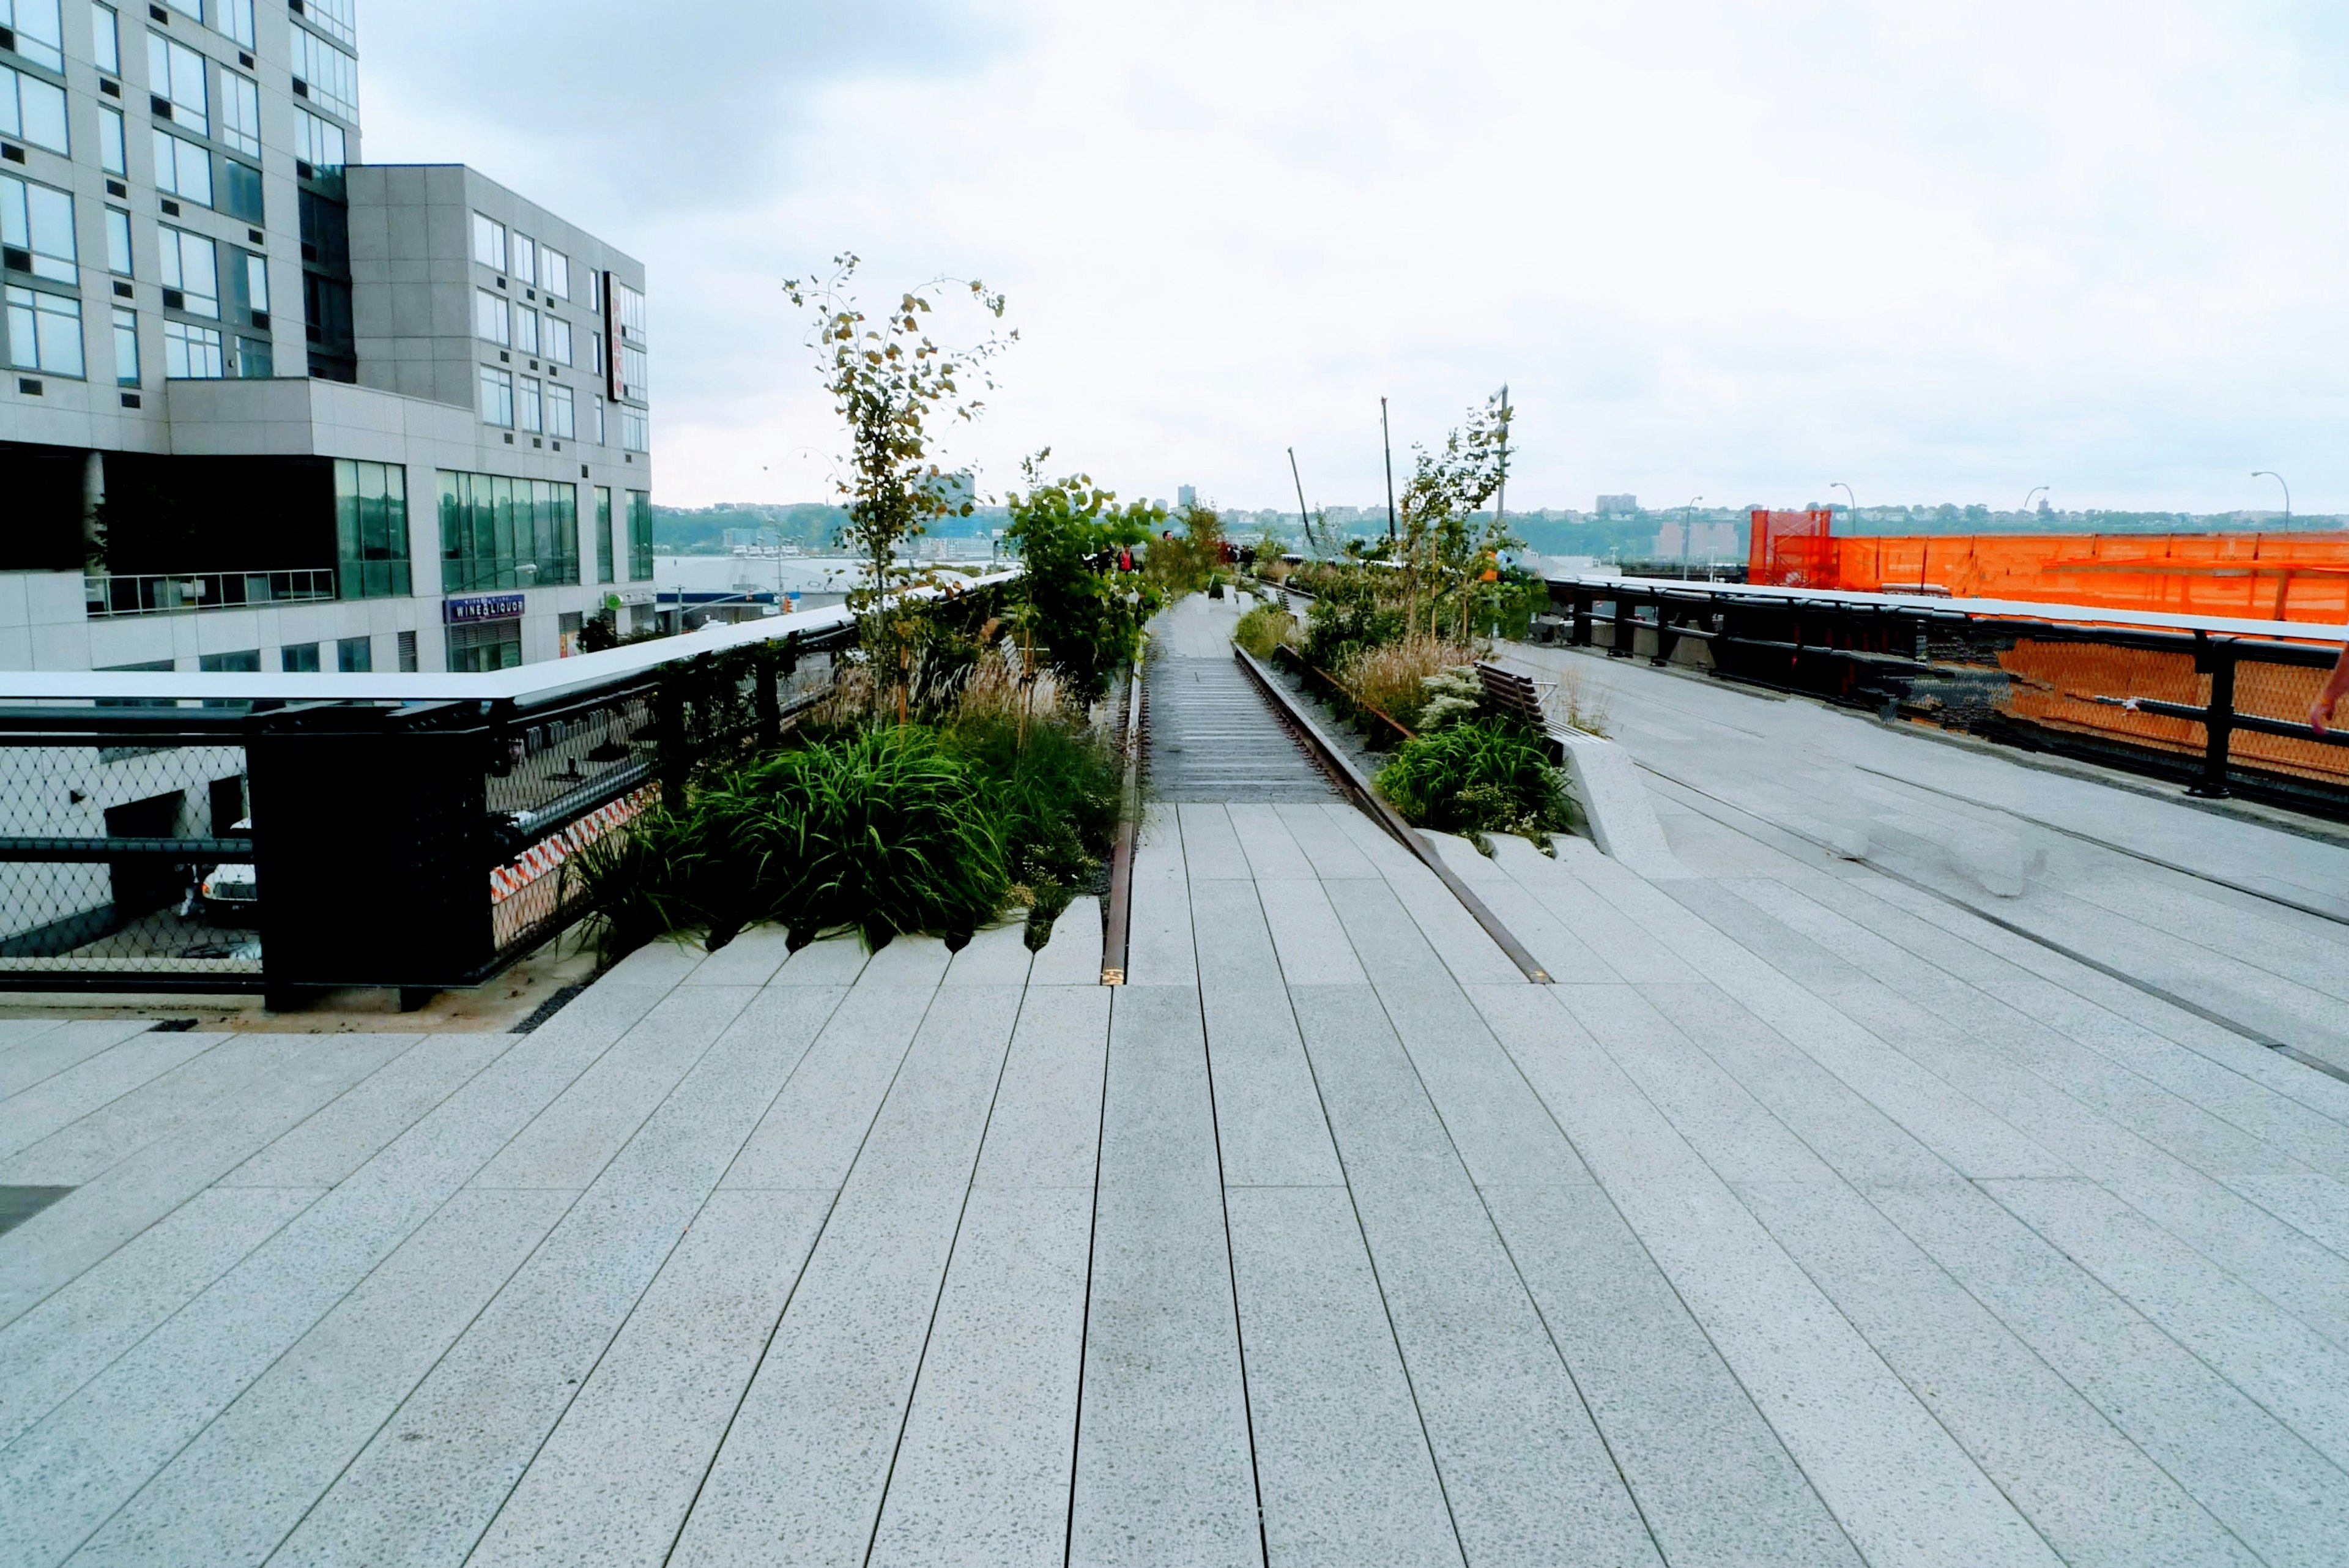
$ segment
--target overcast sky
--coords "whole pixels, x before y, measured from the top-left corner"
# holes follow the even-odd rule
[[[1168,496],[1184,482],[1231,506],[1293,505],[1285,448],[1295,445],[1312,504],[1371,504],[1381,497],[1377,400],[1390,397],[1399,465],[1505,380],[1520,410],[1512,506],[1589,506],[1597,492],[1636,492],[1651,506],[1823,501],[1977,502],[2010,508],[2044,483],[2059,506],[2272,507],[2281,470],[2301,511],[2349,510],[2343,365],[2349,340],[2349,8],[2336,0],[1607,0],[1123,4],[1116,0],[374,0],[360,10],[365,153],[371,162],[464,161],[643,259],[649,268],[657,495],[668,504],[822,498],[839,441],[779,279],[856,250],[873,298],[943,274],[1004,288],[1020,337],[984,422],[952,433],[951,453],[999,490],[1037,446],[1127,493]]]

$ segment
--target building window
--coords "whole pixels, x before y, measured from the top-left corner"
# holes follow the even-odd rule
[[[116,376],[119,385],[136,387],[141,383],[138,327],[136,315],[132,310],[117,307],[112,310],[112,327]]]
[[[355,9],[354,0],[307,0],[304,14],[313,25],[346,45],[356,45]]]
[[[336,459],[334,468],[339,597],[349,599],[407,596],[412,593],[405,469],[397,465]]]
[[[164,325],[167,378],[180,379],[222,379],[225,373],[222,333],[216,330],[168,319]]]
[[[646,410],[623,405],[620,410],[622,431],[622,444],[626,452],[649,453],[648,415]]]
[[[579,580],[577,503],[575,485],[478,473],[441,471],[438,474],[442,557],[441,586],[444,594],[576,585]]]
[[[628,491],[626,496],[631,580],[649,581],[654,576],[653,524],[648,492]]]
[[[518,352],[535,357],[539,351],[539,317],[536,311],[527,307],[516,307],[513,312],[514,340],[512,346]]]
[[[511,236],[512,276],[518,282],[534,286],[537,280],[537,249],[533,240],[516,232]]]
[[[591,337],[591,368],[594,374],[600,377],[605,373],[605,341],[602,333],[592,333]]]
[[[222,140],[236,150],[258,157],[262,151],[259,92],[257,82],[225,69],[222,74]]]
[[[65,92],[61,88],[0,65],[0,131],[61,153],[68,152]]]
[[[616,282],[614,286],[617,306],[617,313],[623,337],[639,342],[645,341],[647,334],[646,302],[643,293],[626,285]]]
[[[237,340],[237,371],[240,379],[274,379],[274,344],[272,339],[239,337]]]
[[[314,171],[321,171],[340,170],[347,165],[347,136],[342,128],[297,107],[295,110],[295,155],[298,161],[311,165]]]
[[[217,673],[257,673],[260,670],[260,654],[258,649],[236,651],[201,654],[198,660],[200,672]]]
[[[536,378],[523,377],[516,379],[516,427],[523,432],[537,433],[543,430],[543,408],[542,383]]]
[[[482,365],[480,369],[483,421],[489,425],[511,429],[514,423],[513,379],[509,372]]]
[[[242,296],[238,302],[248,316],[266,316],[271,309],[266,256],[247,253],[242,256]]]
[[[212,203],[212,159],[206,148],[158,129],[153,131],[156,183],[160,191],[210,207]]]
[[[567,366],[573,364],[573,337],[571,325],[561,317],[549,314],[543,317],[544,357],[553,363]]]
[[[561,440],[574,439],[575,431],[575,408],[574,392],[568,386],[549,382],[545,389],[546,434]]]
[[[356,60],[322,38],[296,26],[293,30],[293,77],[298,88],[306,88],[306,97],[330,112],[355,123],[358,119]]]
[[[623,396],[642,399],[648,397],[648,355],[643,348],[623,341],[620,348]]]
[[[118,175],[127,175],[127,145],[124,116],[119,110],[100,104],[98,110],[100,139],[99,155],[102,169],[107,172]]]
[[[259,170],[234,159],[222,158],[221,162],[220,198],[216,205],[221,212],[252,224],[260,224],[265,222],[262,176]]]
[[[9,47],[37,66],[47,66],[50,71],[66,69],[66,20],[58,12],[57,0],[0,0],[0,25],[17,34]]]
[[[319,672],[321,664],[320,656],[320,643],[286,644],[281,648],[281,670],[285,672]]]
[[[91,7],[93,26],[94,58],[99,69],[109,76],[119,77],[122,73],[120,58],[119,16],[113,6],[94,3]]]
[[[16,36],[12,47],[23,57],[55,71],[63,72],[61,7],[55,0],[0,0],[0,23],[10,26]]]
[[[502,347],[509,347],[512,341],[511,327],[512,310],[509,302],[503,297],[488,290],[477,289],[475,300],[475,330],[478,337]]]
[[[254,47],[256,40],[254,8],[254,0],[222,0],[221,8],[223,14],[218,24],[228,36],[248,48]]]
[[[77,378],[84,375],[80,304],[79,300],[9,285],[0,294],[5,300],[9,359],[12,367]]]
[[[586,274],[588,291],[586,305],[591,311],[600,311],[602,307],[602,273],[591,267]]]
[[[365,636],[339,639],[336,643],[336,670],[343,673],[367,673],[372,671],[372,638]]]
[[[615,564],[612,492],[609,487],[598,486],[594,489],[597,583],[608,584],[615,581]]]
[[[398,671],[405,673],[413,673],[419,670],[418,634],[414,629],[399,631],[396,637],[396,649]]]
[[[78,284],[78,273],[72,197],[67,192],[0,174],[0,258],[9,269],[63,283]]]
[[[518,667],[522,662],[520,622],[510,620],[455,626],[448,628],[448,669],[454,672],[489,672]]]
[[[104,211],[108,268],[115,275],[127,277],[134,275],[129,214],[122,210],[109,207]]]
[[[182,308],[191,313],[217,318],[221,316],[216,247],[212,239],[159,224],[160,277],[165,290],[178,292],[182,301],[176,306],[167,297],[166,307]]]
[[[550,297],[568,299],[570,294],[569,258],[564,253],[542,246],[540,260],[541,286]]]
[[[175,122],[201,136],[211,133],[204,57],[188,47],[152,32],[149,34],[150,93],[159,101],[159,110]]]
[[[507,271],[507,234],[504,225],[476,211],[472,215],[473,262],[501,273]]]
[[[604,398],[598,394],[594,402],[594,441],[597,446],[607,445],[606,417],[606,406]]]

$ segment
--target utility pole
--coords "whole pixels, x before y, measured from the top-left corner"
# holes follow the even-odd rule
[[[1507,471],[1507,452],[1508,428],[1512,412],[1508,397],[1508,386],[1505,383],[1500,391],[1499,476],[1495,505],[1495,521],[1496,528],[1506,520],[1506,488]]]
[[[1390,539],[1391,544],[1398,539],[1397,518],[1392,475],[1391,438],[1388,417],[1388,400],[1383,395],[1381,400],[1382,449],[1385,465]]]
[[[1300,518],[1309,549],[1318,548],[1306,504],[1299,474],[1292,446],[1288,451],[1299,504]]]

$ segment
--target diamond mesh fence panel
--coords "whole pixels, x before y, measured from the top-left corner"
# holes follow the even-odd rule
[[[242,744],[147,743],[136,735],[115,735],[78,745],[0,736],[0,836],[8,856],[0,861],[0,977],[53,975],[62,982],[118,973],[233,981],[260,976],[257,888],[252,867],[219,843],[245,834],[245,759]]]

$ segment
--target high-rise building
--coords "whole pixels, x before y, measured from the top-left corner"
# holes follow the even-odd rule
[[[175,0],[153,4],[0,0],[0,668],[301,670],[494,669],[573,651],[587,619],[615,613],[627,630],[653,617],[645,276],[641,264],[467,168],[361,163],[356,0]]]
[[[1602,494],[1598,496],[1595,509],[1598,516],[1602,517],[1635,515],[1640,510],[1635,493]]]
[[[1177,487],[1177,507],[1187,512],[1196,504],[1196,493],[1195,485],[1184,484]]]

